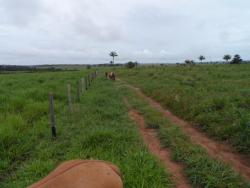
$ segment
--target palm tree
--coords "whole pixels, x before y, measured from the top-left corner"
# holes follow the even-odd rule
[[[117,57],[118,56],[117,52],[114,51],[110,52],[109,56],[110,55],[112,58],[113,56],[113,60],[111,64],[114,64],[114,58]]]
[[[226,60],[227,64],[230,59],[231,59],[231,55],[227,54],[228,55],[224,55],[223,59]]]
[[[205,61],[205,57],[202,55],[200,55],[198,59],[201,61],[201,64],[204,59]]]

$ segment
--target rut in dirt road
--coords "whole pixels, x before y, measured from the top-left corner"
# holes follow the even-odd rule
[[[175,184],[176,188],[190,188],[192,187],[187,180],[187,179],[183,173],[183,166],[179,163],[173,162],[171,159],[171,152],[166,148],[162,148],[160,142],[160,141],[155,130],[151,129],[146,129],[145,126],[145,122],[143,116],[141,116],[138,112],[134,110],[130,110],[129,114],[130,118],[136,122],[139,127],[140,132],[143,137],[144,141],[148,147],[151,153],[155,155],[156,157],[160,159],[160,160],[172,175],[172,179]]]
[[[191,139],[193,143],[200,145],[204,148],[205,148],[208,154],[213,158],[218,159],[232,167],[234,170],[247,180],[250,181],[250,165],[249,158],[246,156],[238,153],[233,150],[233,148],[226,144],[217,142],[213,140],[206,135],[195,128],[190,124],[187,122],[176,116],[168,110],[163,108],[160,104],[144,94],[140,89],[128,84],[124,84],[128,87],[135,91],[138,95],[139,96],[145,99],[150,105],[164,114],[170,121],[171,122],[180,127],[186,135],[190,136]]]

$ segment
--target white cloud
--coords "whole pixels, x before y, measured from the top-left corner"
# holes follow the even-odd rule
[[[179,0],[174,1],[170,0],[157,0],[153,1],[145,0],[112,0],[108,1],[104,0],[34,0],[30,1],[24,0],[0,0],[0,51],[0,64],[7,63],[11,63],[26,64],[27,62],[35,64],[40,63],[61,63],[64,57],[66,63],[75,63],[75,59],[79,58],[86,61],[90,58],[106,61],[110,50],[117,50],[120,55],[119,59],[130,58],[141,60],[150,59],[159,57],[168,59],[181,60],[188,58],[195,58],[199,55],[202,54],[212,58],[220,58],[225,53],[239,53],[245,58],[250,58],[250,54],[248,53],[250,38],[250,26],[248,22],[250,15],[248,8],[250,6],[250,2],[243,0],[234,1],[232,0]]]
[[[171,53],[165,50],[161,50],[159,53],[160,56],[166,56],[171,55]]]
[[[3,24],[7,24],[16,25],[20,27],[25,26],[30,22],[33,21],[36,16],[38,16],[39,12],[42,8],[42,4],[40,1],[40,0],[29,1],[19,0],[1,0],[0,3],[0,12],[1,18],[0,23]]]
[[[143,50],[134,52],[134,55],[140,57],[152,57],[153,56],[153,52],[147,49],[145,49]]]

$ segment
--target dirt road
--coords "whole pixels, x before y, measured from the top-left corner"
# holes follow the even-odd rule
[[[247,179],[246,180],[250,181],[250,164],[249,159],[245,156],[234,151],[233,148],[228,145],[224,144],[225,143],[218,142],[210,138],[206,135],[195,128],[190,124],[187,122],[176,116],[167,109],[162,107],[160,104],[151,98],[145,95],[140,89],[126,83],[126,86],[130,88],[134,91],[136,92],[136,94],[144,99],[153,107],[161,112],[167,118],[173,123],[181,128],[184,133],[190,137],[193,143],[200,145],[204,148],[205,148],[208,154],[212,157],[216,159],[218,159],[231,166],[237,172],[243,177]]]

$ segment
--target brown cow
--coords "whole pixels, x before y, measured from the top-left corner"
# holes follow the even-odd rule
[[[118,168],[114,165],[110,163],[102,161],[88,160],[74,160],[63,163],[52,172],[46,177],[40,181],[27,188],[123,188],[123,182],[122,184],[121,174]]]
[[[115,73],[114,72],[110,72],[108,75],[108,77],[110,80],[114,80],[115,81],[116,80]]]

